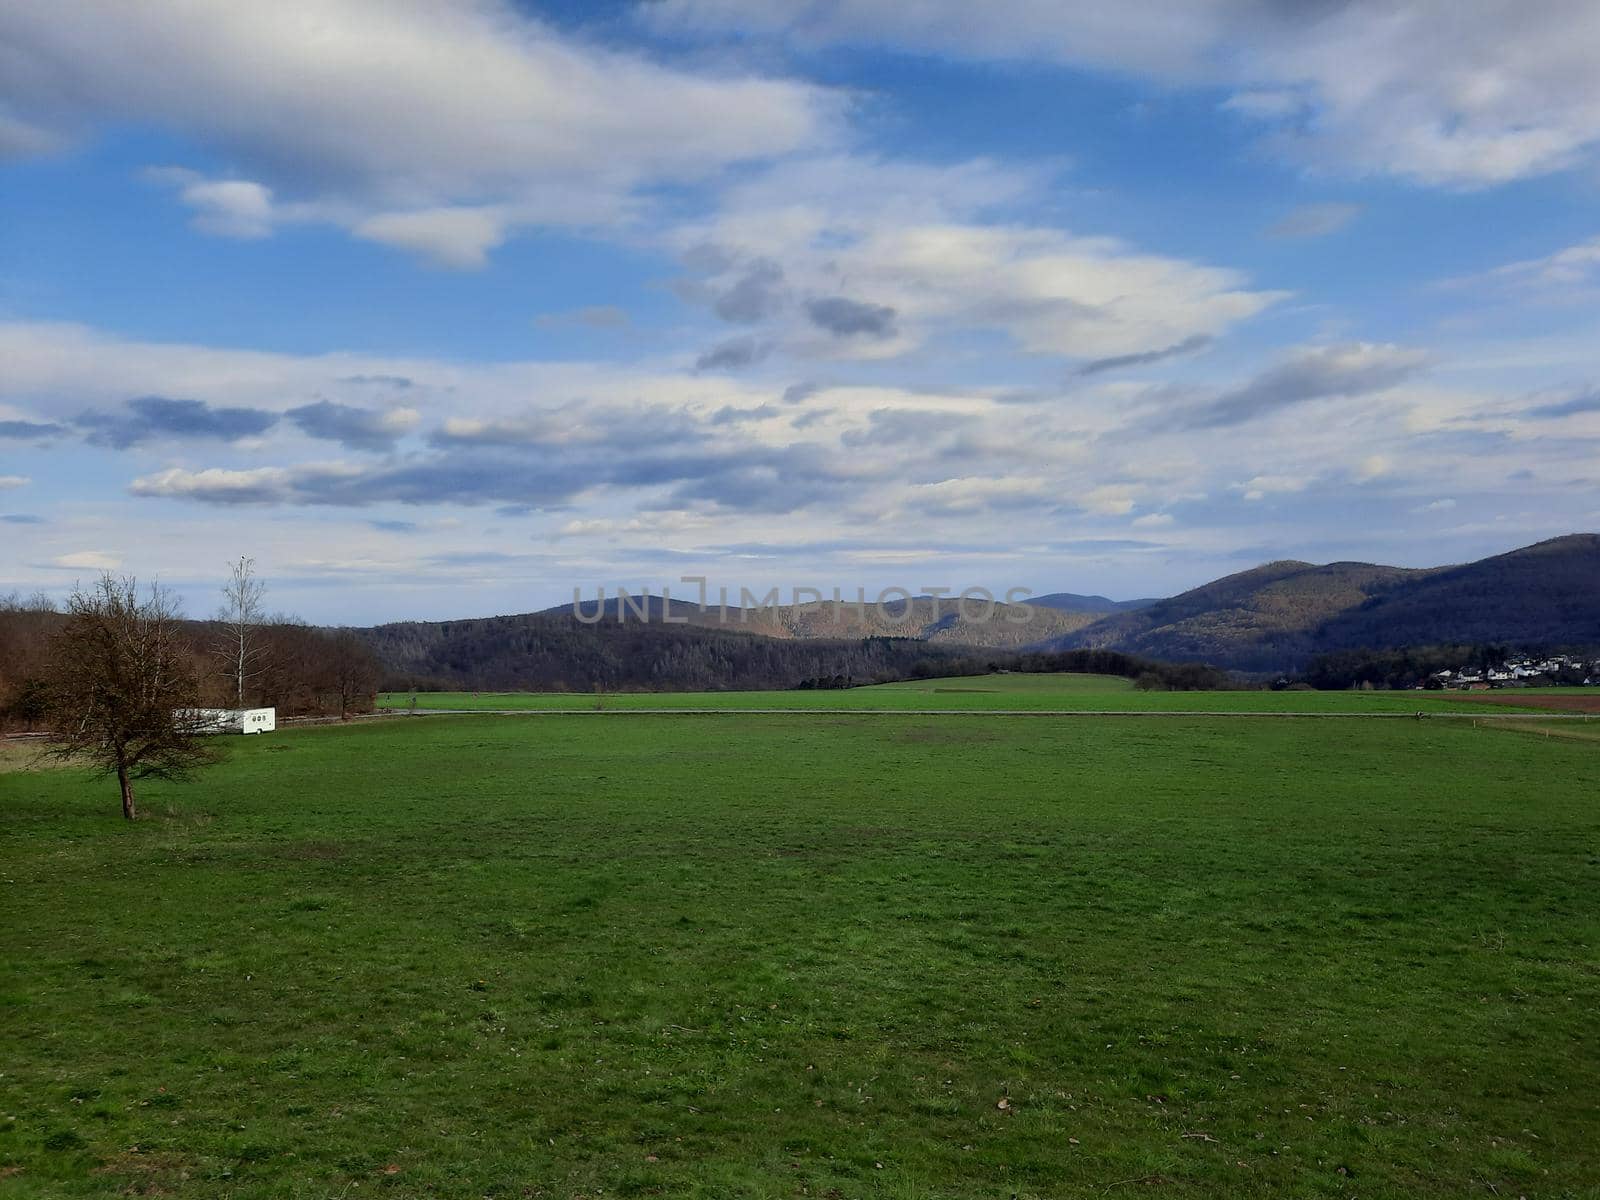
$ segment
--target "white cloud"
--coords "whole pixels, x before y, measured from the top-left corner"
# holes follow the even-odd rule
[[[1394,518],[1374,535],[1426,562],[1436,549],[1410,511],[1437,498],[1443,477],[1464,509],[1502,503],[1509,476],[1537,473],[1515,486],[1554,523],[1580,525],[1593,497],[1570,481],[1592,475],[1591,448],[1582,438],[1541,436],[1549,424],[1523,415],[1542,396],[1462,393],[1414,376],[1424,361],[1415,350],[1377,345],[1302,346],[1224,390],[1172,389],[1088,378],[1049,395],[975,386],[932,390],[850,382],[791,389],[792,376],[756,381],[682,371],[676,363],[470,363],[357,354],[294,355],[132,341],[69,325],[0,323],[0,414],[25,423],[121,407],[128,395],[199,397],[212,406],[290,414],[252,443],[167,437],[158,432],[126,449],[92,447],[94,503],[60,504],[38,530],[16,526],[16,539],[72,538],[28,552],[36,565],[79,546],[140,547],[140,573],[215,570],[243,537],[266,561],[369,561],[385,580],[477,577],[614,582],[660,565],[668,577],[719,564],[742,583],[758,563],[790,575],[887,561],[897,548],[939,546],[950,563],[1019,556],[1047,575],[1074,560],[1056,544],[1122,546],[1081,552],[1107,558],[1133,552],[1130,535],[1155,534],[1176,555],[1236,548],[1245,516],[1263,540],[1353,538],[1331,490],[1361,486],[1362,504]],[[42,479],[79,466],[62,448],[28,446],[28,470]],[[1232,397],[1231,423],[1195,425],[1184,420],[1208,396]],[[510,543],[543,546],[553,560],[528,563]],[[342,442],[349,461],[323,461],[329,439]],[[375,452],[362,439],[390,431],[398,440]],[[444,596],[442,612],[459,611],[459,597]]]
[[[1355,477],[1358,481],[1363,483],[1378,479],[1390,473],[1393,469],[1394,464],[1388,456],[1380,454],[1375,454],[1364,457],[1355,470]]]
[[[717,521],[705,513],[669,510],[646,513],[622,519],[616,518],[575,519],[566,522],[552,534],[552,538],[601,538],[612,540],[629,538],[656,539],[715,528]]]
[[[909,510],[948,516],[963,513],[991,513],[997,509],[1029,508],[1054,503],[1056,496],[1052,481],[1037,477],[962,477],[915,485],[905,490],[902,503]]]
[[[356,236],[413,251],[442,266],[460,269],[483,267],[490,251],[498,247],[506,238],[508,218],[506,211],[494,208],[435,208],[415,212],[379,214],[361,222],[352,230]]]
[[[1595,71],[1594,47],[1600,43],[1600,8],[1586,0],[1547,0],[1531,7],[1483,0],[1415,0],[1402,6],[1368,0],[1344,5],[1307,30],[1298,21],[1276,28],[1247,59],[1247,69],[1304,91],[1315,128],[1293,152],[1309,164],[1326,154],[1349,171],[1390,173],[1428,185],[1471,186],[1491,185],[1573,167],[1591,154],[1600,135],[1600,74]]]
[[[43,421],[91,409],[120,408],[128,396],[148,395],[203,398],[215,405],[240,406],[284,413],[321,399],[364,406],[375,397],[404,397],[406,403],[391,410],[385,422],[396,434],[415,427],[419,419],[441,424],[451,418],[485,421],[540,408],[542,396],[556,409],[580,397],[598,405],[636,401],[642,394],[666,409],[689,405],[708,414],[732,404],[759,405],[772,395],[720,377],[688,378],[668,365],[633,367],[583,362],[537,361],[471,365],[437,359],[394,357],[348,352],[301,355],[125,338],[73,323],[0,321],[0,409],[9,419]]]
[[[864,293],[917,319],[1002,328],[1027,351],[1095,358],[1162,348],[1196,335],[1214,335],[1263,309],[1276,297],[1247,290],[1239,273],[1140,253],[1112,239],[1072,237],[1050,229],[933,225],[908,229],[875,229],[840,257],[840,274],[856,281]]]
[[[182,194],[204,228],[234,236],[258,236],[269,228],[286,196],[298,215],[353,226],[387,213],[397,222],[375,232],[448,261],[468,262],[499,240],[438,212],[503,204],[514,220],[614,220],[629,193],[642,184],[697,178],[733,164],[813,147],[832,137],[843,101],[822,88],[778,79],[691,72],[566,38],[504,0],[280,0],[259,4],[156,0],[110,5],[90,0],[0,6],[2,146],[13,152],[40,149],[109,122],[152,124],[193,139],[239,166],[243,179],[188,181]]]
[[[182,192],[182,201],[197,211],[193,224],[201,231],[217,235],[249,239],[264,237],[272,232],[274,215],[271,191],[257,183],[241,180],[202,180],[187,185]]]
[[[1299,207],[1286,214],[1267,231],[1270,236],[1290,238],[1327,236],[1344,228],[1362,212],[1361,205],[1342,203],[1319,203]]]
[[[781,165],[727,194],[714,219],[677,230],[671,237],[698,278],[685,290],[733,321],[776,325],[789,352],[813,357],[880,359],[904,354],[937,335],[999,330],[1028,352],[1094,359],[1156,351],[1213,337],[1274,303],[1283,293],[1253,290],[1240,272],[1142,252],[1113,238],[1079,236],[1050,228],[990,221],[995,212],[1037,192],[1041,179],[981,161],[948,168],[832,157]],[[818,310],[821,304],[844,306],[871,335],[847,337]]]
[[[1454,286],[1490,283],[1522,290],[1557,294],[1584,293],[1600,285],[1600,235],[1538,258],[1513,262],[1471,278],[1451,281]]]
[[[28,477],[16,475],[0,475],[0,491],[13,490],[26,486],[32,481]]]
[[[1312,483],[1308,477],[1295,475],[1258,475],[1248,480],[1230,485],[1233,490],[1240,492],[1244,500],[1255,502],[1272,495],[1297,493],[1304,490]]]
[[[281,497],[289,472],[280,468],[259,468],[248,470],[209,469],[200,471],[170,468],[155,474],[135,479],[130,486],[133,495],[151,497],[191,497],[203,499],[236,500],[246,496],[267,499]]]
[[[1276,90],[1250,90],[1237,93],[1229,97],[1222,105],[1223,109],[1249,117],[1263,120],[1287,118],[1302,112],[1305,104],[1304,99],[1294,91],[1280,89]]]
[[[1108,516],[1123,516],[1133,511],[1138,497],[1146,490],[1141,485],[1119,484],[1108,484],[1088,490],[1077,498],[1078,505],[1087,512]]]
[[[53,560],[52,565],[66,569],[81,569],[111,571],[119,568],[122,562],[117,556],[99,551],[80,551],[59,556]]]
[[[1127,0],[1113,4],[995,0],[978,7],[965,0],[851,0],[663,0],[648,11],[666,28],[712,33],[742,30],[814,43],[867,42],[966,58],[1031,60],[1133,73],[1182,84],[1233,87],[1227,108],[1279,132],[1275,142],[1285,154],[1314,168],[1395,175],[1428,185],[1481,186],[1562,170],[1591,157],[1600,135],[1600,71],[1595,70],[1595,47],[1600,44],[1600,6],[1589,0],[1546,0],[1525,6],[1488,0],[1355,0],[1309,7],[1262,0]]]

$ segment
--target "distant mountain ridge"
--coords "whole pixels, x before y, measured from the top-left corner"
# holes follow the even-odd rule
[[[1199,663],[1251,673],[1298,672],[1316,655],[1333,651],[1449,644],[1500,644],[1520,648],[1600,648],[1600,534],[1574,534],[1463,565],[1418,569],[1354,562],[1315,564],[1293,560],[1273,561],[1161,600],[1114,601],[1102,596],[1056,593],[997,608],[986,621],[951,599],[920,598],[883,607],[784,606],[718,609],[651,596],[625,607],[615,598],[585,604],[577,616],[569,604],[538,613],[442,622],[405,622],[359,631],[392,674],[478,687],[584,687],[591,681],[658,688],[791,686],[810,678],[890,676],[917,666],[979,662],[1027,651],[1104,650],[1174,663]]]
[[[1204,662],[1250,672],[1299,670],[1316,653],[1360,648],[1385,649],[1419,645],[1497,643],[1520,646],[1600,646],[1600,534],[1574,534],[1459,566],[1413,569],[1349,562],[1319,565],[1289,560],[1264,564],[1133,611],[1114,614],[1046,643],[1050,649],[1104,648],[1176,662]]]
[[[1063,592],[1031,597],[1026,601],[1029,605],[1051,608],[1059,611],[1092,614],[1106,614],[1140,609],[1158,603],[1160,598],[1148,598],[1123,601],[1115,601],[1101,595],[1085,595]]]

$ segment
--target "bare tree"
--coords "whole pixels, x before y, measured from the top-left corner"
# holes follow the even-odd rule
[[[132,781],[139,778],[181,779],[216,758],[200,734],[205,720],[195,711],[199,690],[190,648],[182,636],[180,612],[172,595],[154,584],[142,599],[135,578],[104,575],[92,590],[76,590],[69,601],[66,625],[52,640],[47,684],[53,729],[51,753],[59,758],[88,759],[103,776],[117,776],[125,819],[138,817]]]
[[[264,621],[262,604],[266,591],[265,584],[255,577],[253,559],[242,556],[236,563],[230,564],[229,578],[223,589],[224,601],[217,618],[223,629],[218,653],[226,665],[225,673],[234,684],[236,707],[243,708],[246,684],[262,674],[266,665],[266,646],[260,635],[260,628]]]
[[[349,630],[341,630],[331,637],[330,672],[339,701],[341,720],[347,720],[352,710],[359,708],[364,711],[369,707],[378,685],[379,667],[371,653],[357,635]]]

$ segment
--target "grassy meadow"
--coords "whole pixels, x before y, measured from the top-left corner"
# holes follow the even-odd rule
[[[70,768],[0,772],[0,1197],[148,1196],[257,1198],[676,1197],[1600,1197],[1600,745],[1445,721],[1018,720],[730,714],[653,721],[462,716],[314,728],[228,742],[229,760],[190,785],[146,785],[146,821],[122,823],[113,786]]]
[[[487,711],[506,710],[625,710],[699,708],[733,709],[854,710],[864,709],[1185,712],[1400,713],[1465,711],[1483,712],[1482,706],[1462,696],[1435,692],[1337,692],[1252,690],[1191,692],[1139,691],[1125,678],[1084,674],[1010,674],[932,679],[838,690],[732,691],[689,693],[649,692],[586,693],[562,692],[424,692],[416,694],[417,710]],[[411,694],[395,692],[378,696],[381,709],[408,710]]]

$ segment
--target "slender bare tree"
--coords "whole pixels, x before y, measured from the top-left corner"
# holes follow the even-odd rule
[[[195,710],[200,692],[191,649],[182,636],[179,608],[170,593],[153,584],[142,597],[135,578],[106,575],[90,590],[77,589],[69,601],[66,625],[52,640],[47,684],[53,756],[90,761],[102,775],[118,778],[124,818],[137,819],[133,780],[143,778],[181,779],[216,757],[202,736],[204,718]]]
[[[262,603],[266,593],[266,585],[255,576],[253,559],[242,556],[237,562],[230,564],[229,577],[223,588],[224,601],[217,618],[223,629],[219,645],[219,655],[225,663],[225,673],[232,682],[237,708],[243,708],[247,683],[263,674],[266,667],[267,647],[259,632],[264,620]]]

